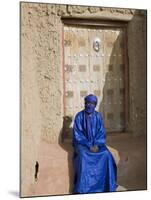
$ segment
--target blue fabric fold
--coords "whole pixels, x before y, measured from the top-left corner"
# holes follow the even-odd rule
[[[74,121],[73,130],[73,144],[75,149],[74,158],[75,177],[74,188],[74,193],[86,193],[107,192],[116,191],[117,185],[117,167],[114,158],[109,150],[106,146],[106,133],[103,120],[101,113],[95,111],[88,115],[86,111],[82,109],[76,116]],[[99,151],[95,153],[91,152],[90,148],[95,145],[99,146]]]

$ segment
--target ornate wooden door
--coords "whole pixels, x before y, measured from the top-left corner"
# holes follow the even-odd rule
[[[77,26],[65,25],[64,28],[64,99],[64,103],[65,108],[64,109],[65,115],[70,122],[69,118],[73,120],[76,113],[83,109],[84,109],[84,97],[91,93],[95,94],[98,98],[98,104],[96,109],[103,114],[104,119],[105,123],[105,127],[108,132],[117,132],[125,130],[125,106],[125,83],[125,40],[125,28],[121,27],[112,27],[90,26]]]

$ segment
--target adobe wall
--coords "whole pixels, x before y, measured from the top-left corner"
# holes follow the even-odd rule
[[[22,95],[21,102],[22,111],[21,118],[21,145],[22,147],[21,152],[22,156],[21,161],[21,183],[22,195],[29,194],[29,188],[32,188],[36,184],[34,176],[35,170],[35,162],[41,160],[40,155],[42,156],[41,151],[42,147],[41,144],[45,144],[49,145],[58,143],[58,138],[62,127],[63,117],[63,96],[62,49],[62,17],[93,19],[120,20],[129,21],[128,29],[129,75],[129,82],[130,122],[127,126],[132,135],[138,135],[145,134],[146,106],[145,102],[146,84],[146,62],[145,58],[146,48],[145,44],[146,38],[146,32],[145,28],[146,18],[145,13],[141,10],[136,12],[134,9],[129,9],[105,8],[82,6],[55,5],[51,4],[30,3],[21,3],[21,97]],[[65,159],[67,160],[67,155],[65,155]],[[51,155],[52,151],[48,153]],[[56,161],[58,155],[56,155]]]

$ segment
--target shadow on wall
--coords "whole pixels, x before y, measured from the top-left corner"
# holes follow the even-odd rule
[[[103,98],[101,100],[98,110],[102,114],[104,121],[104,125],[106,130],[107,136],[107,145],[117,150],[119,154],[120,158],[118,165],[118,181],[117,179],[118,184],[124,186],[124,187],[128,185],[124,185],[125,181],[123,181],[124,177],[121,178],[122,174],[125,174],[125,169],[123,173],[122,172],[125,167],[125,162],[123,162],[123,157],[121,162],[121,156],[123,156],[123,154],[121,151],[120,145],[118,145],[117,146],[115,137],[120,138],[120,134],[119,137],[116,133],[122,131],[124,132],[126,127],[125,126],[124,109],[124,92],[125,92],[124,88],[125,84],[124,73],[125,72],[124,67],[124,55],[122,55],[119,60],[118,58],[119,54],[120,54],[125,51],[123,50],[124,46],[123,41],[124,43],[123,33],[120,33],[118,37],[116,39],[112,48],[112,49],[109,61],[107,67],[106,65],[107,69],[105,76],[105,80],[102,94]],[[123,80],[122,87],[121,86],[121,80]],[[110,139],[113,135],[114,139],[114,140]],[[126,139],[125,142],[125,146],[129,146],[127,145],[129,144],[126,145]],[[108,133],[112,134],[110,137]],[[127,160],[127,153],[125,157]],[[118,144],[120,140],[121,139],[118,139]],[[120,173],[120,177],[119,179],[119,175]],[[123,102],[122,104],[119,103]],[[122,40],[120,39],[123,38]],[[121,113],[120,111],[121,108]]]
[[[125,81],[124,76],[124,65],[125,67],[124,60],[124,54],[123,56],[124,50],[124,43],[123,32],[120,32],[114,43],[110,57],[110,59],[106,67],[107,69],[105,76],[105,82],[103,88],[103,97],[99,106],[99,112],[101,112],[103,116],[105,123],[105,127],[107,132],[115,132],[124,131],[125,127],[124,118],[125,114],[124,107],[124,102],[125,104],[124,97],[125,90],[124,81]]]
[[[72,131],[71,122],[72,124],[72,118],[68,116],[64,116],[63,119],[63,126],[60,132],[58,140],[58,144],[67,152],[68,156],[68,167],[69,183],[69,193],[71,194],[73,193],[74,175],[73,158],[74,154],[74,150],[72,145],[72,141],[71,137]]]

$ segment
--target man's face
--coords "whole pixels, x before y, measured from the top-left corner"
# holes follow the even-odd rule
[[[85,102],[85,111],[89,114],[93,112],[94,112],[96,106],[96,102]]]

